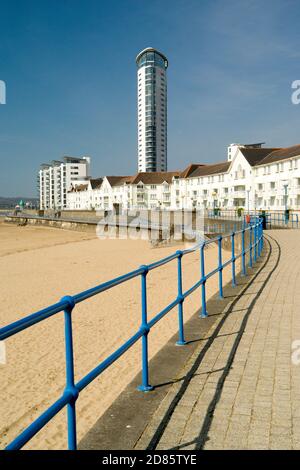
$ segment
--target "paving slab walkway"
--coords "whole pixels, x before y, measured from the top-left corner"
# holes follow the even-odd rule
[[[200,342],[161,402],[133,447],[137,449],[300,449],[300,365],[293,364],[291,357],[293,341],[300,340],[300,230],[270,230],[266,234],[267,259],[242,294],[225,307],[230,313],[221,319]]]

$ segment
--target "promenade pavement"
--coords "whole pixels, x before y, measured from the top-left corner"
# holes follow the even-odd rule
[[[138,449],[300,449],[300,366],[292,362],[292,343],[300,338],[300,230],[270,230],[265,233],[265,255],[255,276],[242,293],[228,304],[219,321],[200,342],[153,415],[134,447]]]

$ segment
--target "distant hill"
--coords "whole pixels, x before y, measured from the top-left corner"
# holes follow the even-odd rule
[[[19,197],[0,197],[0,208],[4,209],[9,208],[14,208],[22,199],[24,202],[24,204],[29,203],[33,206],[37,206],[39,201],[37,198]]]

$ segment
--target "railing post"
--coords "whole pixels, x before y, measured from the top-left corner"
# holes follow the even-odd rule
[[[245,253],[245,229],[243,229],[241,233],[242,235],[242,274],[245,275],[246,275],[246,270]]]
[[[260,231],[261,227],[260,222],[258,222],[257,233],[257,256],[259,259],[260,255]]]
[[[219,278],[219,296],[221,299],[224,298],[223,293],[223,274],[222,253],[222,236],[219,236],[218,241],[218,260]]]
[[[235,234],[234,231],[231,235],[232,253],[232,286],[235,287],[236,285],[235,267],[235,244],[234,242],[235,238]]]
[[[179,299],[178,308],[178,315],[179,333],[178,342],[177,340],[176,345],[181,346],[185,345],[186,343],[184,336],[184,332],[183,311],[183,304],[184,300],[182,290],[182,255],[183,257],[182,251],[178,250],[177,253],[178,257],[177,260],[178,282],[178,301]]]
[[[206,288],[205,283],[206,285],[205,272],[205,258],[204,256],[205,242],[204,242],[201,247],[200,252],[200,257],[201,273],[201,277],[203,280],[203,282],[201,286],[202,298],[202,305],[201,318],[205,318],[209,315],[208,314],[206,307]]]
[[[61,299],[62,302],[67,302],[68,306],[64,309],[65,331],[65,344],[66,366],[66,384],[65,393],[70,395],[72,397],[67,405],[68,440],[68,446],[69,450],[77,450],[76,425],[76,401],[78,397],[78,391],[75,386],[74,379],[74,363],[73,346],[72,323],[72,311],[75,305],[74,300],[71,296],[66,296]]]
[[[152,390],[153,388],[149,383],[148,360],[148,337],[149,329],[147,321],[147,289],[146,278],[148,271],[148,267],[144,265],[140,267],[144,269],[141,275],[141,296],[142,312],[142,316],[141,329],[143,330],[142,343],[142,384],[137,388],[141,391],[146,392]]]
[[[263,221],[261,220],[259,227],[259,256],[261,256],[262,249],[263,235]]]
[[[254,263],[256,263],[257,259],[257,223],[255,223],[254,228]]]
[[[252,258],[252,233],[253,229],[251,224],[249,230],[249,266],[251,269],[253,265]]]

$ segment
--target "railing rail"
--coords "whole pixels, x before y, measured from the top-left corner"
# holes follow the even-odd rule
[[[266,222],[269,228],[278,226],[288,228],[299,228],[300,224],[299,215],[293,211],[291,211],[287,214],[283,211],[261,210],[252,210],[250,211],[244,210],[239,214],[238,210],[230,209],[229,210],[223,209],[216,209],[218,210],[209,209],[207,212],[207,217],[218,220],[218,219],[223,220],[236,220],[242,223],[247,215],[249,215],[252,217],[259,217],[264,214],[266,218]]]
[[[236,262],[241,256],[242,262],[242,274],[246,276],[246,254],[249,253],[249,266],[250,268],[260,255],[263,248],[263,226],[261,218],[253,217],[249,225],[240,230],[201,243],[192,248],[178,251],[171,255],[148,265],[144,265],[130,272],[75,295],[63,297],[59,302],[8,325],[0,328],[0,340],[4,340],[60,312],[64,312],[65,334],[66,380],[65,390],[62,395],[7,446],[6,450],[16,450],[21,448],[66,406],[67,410],[68,448],[74,451],[77,447],[76,418],[76,401],[81,391],[86,387],[119,358],[138,341],[142,339],[142,382],[139,388],[142,392],[152,390],[149,379],[148,356],[148,334],[152,327],[174,308],[178,306],[178,345],[185,345],[183,307],[185,299],[201,285],[201,318],[208,317],[206,302],[206,280],[218,273],[219,295],[223,299],[223,278],[222,274],[225,267],[231,265],[233,286],[236,286]],[[73,348],[72,315],[76,304],[139,276],[141,280],[141,325],[137,332],[110,355],[76,383],[74,379],[74,359]],[[178,280],[177,297],[149,321],[147,317],[147,276],[150,271],[177,259],[177,276]],[[200,251],[200,277],[193,286],[184,292],[182,285],[182,257],[196,251]],[[218,267],[207,273],[205,267],[205,250],[206,246],[215,242],[218,247]],[[231,258],[224,263],[222,259],[222,241],[229,238],[231,245]],[[241,234],[242,240],[240,253],[236,253],[235,239],[238,234]],[[249,244],[245,245],[245,233],[249,231]]]

